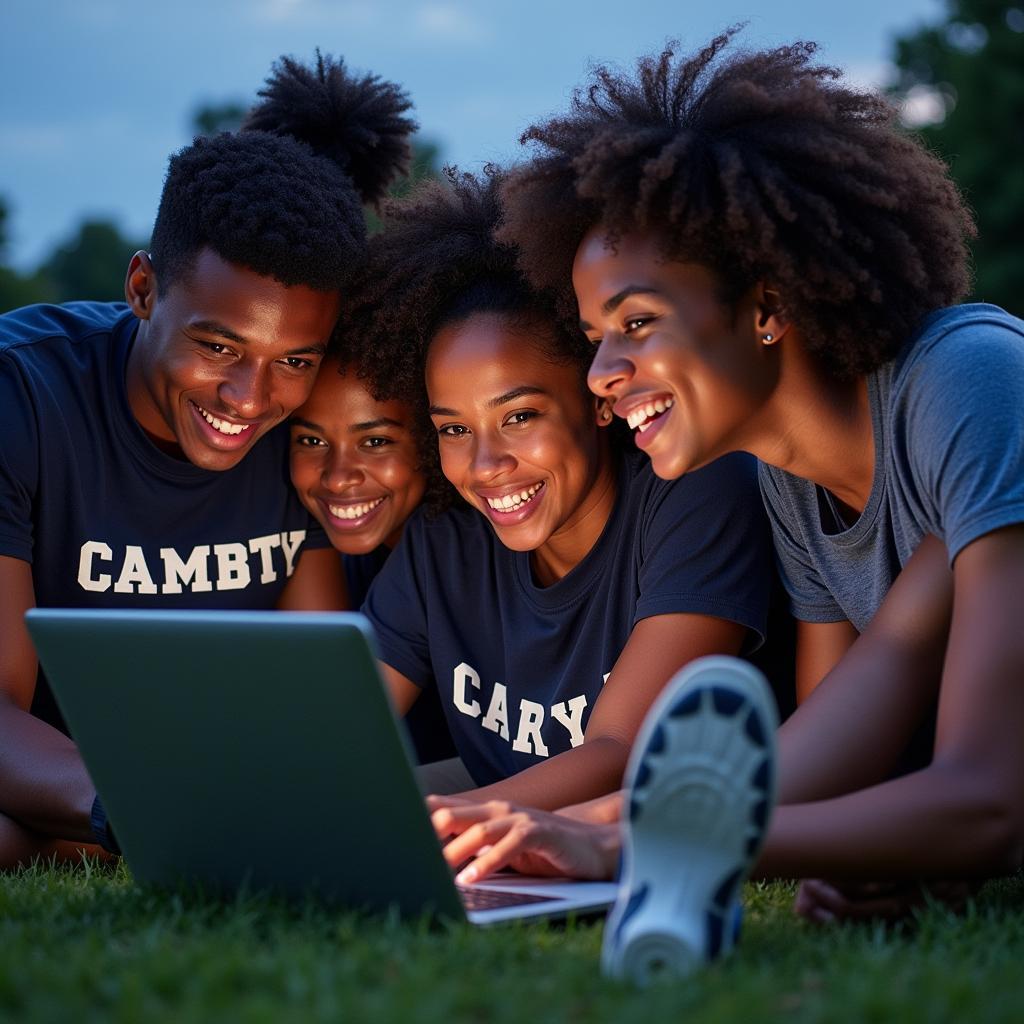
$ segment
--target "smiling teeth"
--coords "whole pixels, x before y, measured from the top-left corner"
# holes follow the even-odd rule
[[[634,410],[627,415],[626,419],[630,429],[638,429],[643,433],[650,425],[649,421],[659,414],[663,413],[672,407],[675,402],[672,398],[658,399]]]
[[[250,428],[251,425],[236,424],[219,419],[201,407],[196,404],[196,407],[206,421],[218,431],[227,435],[237,435]]]
[[[518,493],[511,494],[496,498],[486,498],[487,503],[491,509],[503,512],[516,511],[528,503],[544,484],[536,484]]]
[[[342,506],[336,505],[327,505],[332,516],[343,519],[355,519],[365,515],[373,509],[380,505],[386,498],[381,497],[372,501],[355,505]]]

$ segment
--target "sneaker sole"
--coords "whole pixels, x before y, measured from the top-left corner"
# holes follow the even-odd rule
[[[775,797],[775,732],[779,723],[774,698],[761,672],[739,659],[718,656],[696,659],[673,678],[651,708],[638,735],[625,775],[630,798],[624,814],[623,869],[618,898],[606,925],[601,964],[606,974],[645,985],[660,977],[682,977],[731,948],[736,939],[730,920],[740,889],[760,851]]]

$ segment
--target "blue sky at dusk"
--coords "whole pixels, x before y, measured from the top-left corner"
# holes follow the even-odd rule
[[[518,156],[518,133],[535,119],[563,108],[592,60],[628,64],[673,36],[691,49],[734,21],[748,21],[743,42],[753,47],[805,38],[820,41],[824,59],[844,67],[859,82],[884,82],[894,35],[942,16],[942,0],[858,0],[849,4],[821,0],[716,0],[699,4],[683,0],[519,0],[515,2],[452,0],[179,0],[175,3],[134,5],[97,0],[4,0],[0,13],[0,194],[11,207],[11,262],[28,269],[72,231],[84,215],[110,217],[129,235],[143,239],[148,235],[169,153],[190,142],[191,113],[202,103],[253,99],[273,60],[284,52],[308,60],[316,47],[343,57],[355,70],[369,70],[401,83],[410,91],[423,134],[440,145],[443,159],[469,167]]]

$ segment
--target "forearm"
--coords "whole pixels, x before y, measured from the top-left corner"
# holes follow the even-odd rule
[[[613,793],[579,804],[572,805],[558,809],[557,814],[579,821],[594,824],[616,824],[620,821],[626,790],[619,790]]]
[[[67,840],[89,842],[93,840],[90,819],[95,789],[74,743],[60,732],[0,697],[0,812],[34,832]]]
[[[1020,823],[1007,805],[992,797],[994,787],[981,774],[952,766],[932,765],[924,770],[835,799],[778,807],[773,817],[756,873],[761,877],[823,877],[850,880],[983,877],[1011,872],[1021,866]]]
[[[823,801],[880,783],[889,775],[938,696],[952,606],[952,587],[943,544],[928,536],[897,579],[870,626],[779,730],[779,803],[790,804]]]
[[[8,870],[30,865],[34,861],[40,859],[50,862],[67,863],[76,863],[87,857],[108,861],[115,857],[96,844],[56,839],[34,833],[5,815],[0,814],[0,871]]]
[[[567,807],[607,795],[620,788],[629,752],[629,746],[611,737],[596,737],[497,783],[460,794],[475,801],[500,800],[521,806],[550,810]]]

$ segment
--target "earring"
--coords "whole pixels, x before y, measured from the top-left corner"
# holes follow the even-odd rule
[[[613,414],[608,406],[605,404],[600,413],[600,421],[606,424],[611,422]]]
[[[774,339],[774,335],[771,333],[766,333],[762,338],[762,342],[767,345],[772,343]]]

